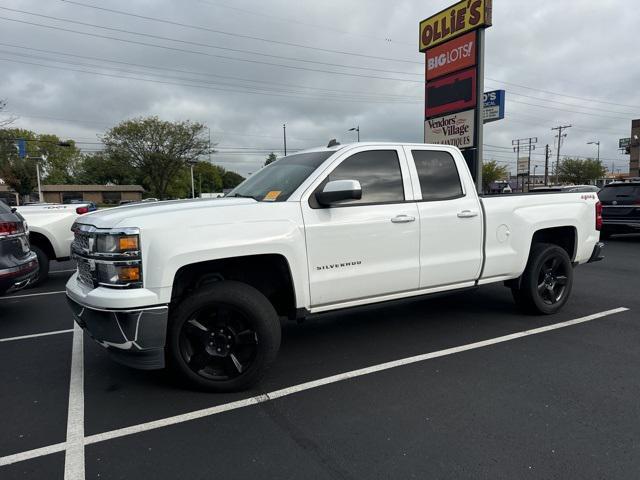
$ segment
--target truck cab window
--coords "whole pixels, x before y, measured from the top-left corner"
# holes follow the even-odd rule
[[[463,194],[458,171],[454,159],[450,153],[442,151],[414,150],[412,152],[418,174],[422,192],[422,201],[432,201],[447,200],[461,197]]]
[[[341,163],[329,176],[327,181],[344,180],[358,180],[362,188],[362,198],[358,200],[343,201],[344,205],[357,205],[379,203],[386,203],[403,202],[405,198],[401,171],[398,156],[396,150],[372,150],[354,154]]]

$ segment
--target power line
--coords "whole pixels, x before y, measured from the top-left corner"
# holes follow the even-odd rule
[[[530,90],[538,91],[543,93],[570,98],[586,101],[592,102],[632,108],[640,108],[640,106],[636,105],[630,105],[598,100],[584,97],[562,94],[555,92],[532,87],[520,84],[509,82],[488,77],[484,77],[488,80],[506,85],[510,85]]]
[[[322,92],[334,93],[352,95],[365,98],[384,98],[401,100],[404,99],[421,99],[421,97],[403,95],[360,92],[345,90],[338,90],[319,88],[307,86],[261,80],[254,80],[231,76],[213,74],[188,70],[177,69],[134,63],[81,55],[76,55],[62,52],[19,46],[0,42],[1,45],[49,54],[72,57],[135,67],[139,68],[188,74],[216,78],[220,78],[251,83],[256,83],[261,85],[266,84],[302,89],[315,90]],[[25,54],[20,52],[0,51],[8,54],[62,63],[69,63],[61,60],[51,58]],[[89,66],[96,68],[105,68],[104,66],[100,66],[75,63],[70,63],[74,65]],[[141,72],[141,74],[149,74],[146,72]],[[231,85],[238,87],[237,83]]]
[[[267,62],[249,59],[245,59],[230,57],[204,52],[173,47],[114,37],[64,28],[4,17],[0,17],[0,20],[19,23],[59,31],[74,33],[86,36],[111,40],[126,43],[156,48],[183,53],[187,53],[226,60],[280,67],[289,69],[322,73],[353,77],[395,81],[400,81],[423,84],[423,80],[414,80],[389,77],[385,77],[361,74],[325,70]]]
[[[275,21],[284,22],[329,31],[342,34],[377,40],[387,43],[395,43],[404,45],[415,46],[414,43],[396,41],[386,37],[385,38],[359,33],[350,32],[330,27],[326,25],[319,25],[281,17],[263,12],[258,12],[254,10],[243,9],[233,6],[205,0],[195,0],[201,3],[236,11],[256,16],[262,19],[266,18]]]
[[[31,12],[27,11],[0,6],[0,9],[4,10],[62,22],[93,28],[142,37],[173,42],[182,44],[228,51],[238,53],[247,54],[284,60],[318,65],[386,73],[420,76],[423,73],[418,73],[398,71],[331,63],[286,56],[270,54],[263,52],[221,46],[169,37],[117,28],[104,26],[85,22]],[[222,57],[225,58],[240,60],[233,57]]]
[[[264,42],[273,44],[313,50],[323,52],[358,57],[413,64],[423,65],[424,62],[386,57],[377,56],[313,46],[290,42],[274,40],[266,38],[226,31],[180,22],[154,17],[113,9],[98,6],[70,0],[59,0],[63,2],[93,9],[146,20],[202,31],[206,31],[212,33]]]
[[[286,93],[273,93],[261,91],[256,91],[247,89],[241,90],[203,85],[194,83],[184,83],[135,77],[98,72],[57,66],[4,58],[0,58],[0,61],[5,61],[14,63],[18,63],[48,68],[94,75],[147,82],[159,84],[171,85],[237,93],[243,93],[290,98],[313,99],[320,99],[333,100],[341,102],[362,103],[399,104],[406,104],[406,102],[396,102],[372,100],[362,100],[345,98],[305,96]]]

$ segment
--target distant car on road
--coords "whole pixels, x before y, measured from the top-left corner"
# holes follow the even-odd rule
[[[640,180],[628,182],[615,182],[607,185],[602,188],[598,195],[603,207],[603,228],[601,234],[602,238],[609,238],[612,234],[633,233],[640,233]]]
[[[18,290],[27,286],[38,275],[38,263],[36,254],[30,250],[27,225],[22,216],[4,203],[0,201],[0,295]]]

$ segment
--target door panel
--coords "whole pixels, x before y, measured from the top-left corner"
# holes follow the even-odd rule
[[[387,205],[358,206],[342,208],[307,209],[304,214],[309,266],[311,303],[315,306],[417,289],[419,270],[418,266],[419,234],[418,210],[415,203]],[[395,223],[391,220],[403,215],[415,218],[412,222]]]
[[[406,160],[402,149],[387,146],[378,148],[369,146],[348,151],[331,166],[326,176],[318,181],[301,203],[307,244],[311,306],[326,305],[418,289],[419,280],[419,213],[413,198],[413,193]],[[362,199],[346,201],[340,204],[323,208],[314,201],[314,192],[320,190],[326,182],[334,180],[358,180],[362,186]]]
[[[425,149],[406,147],[408,162],[415,161],[411,168],[415,172],[420,184],[413,188],[418,191],[415,195],[422,200],[417,202],[420,218],[420,288],[428,288],[461,283],[476,280],[480,272],[482,261],[483,227],[479,199],[474,191],[465,191],[464,185],[471,184],[471,178],[464,166],[462,158],[454,158],[450,152],[433,148]]]

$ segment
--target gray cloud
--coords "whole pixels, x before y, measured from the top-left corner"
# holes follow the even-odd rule
[[[267,155],[262,150],[282,150],[282,123],[287,123],[288,148],[292,150],[325,144],[332,137],[344,142],[356,139],[347,129],[360,124],[363,140],[422,141],[423,124],[423,55],[417,51],[418,21],[448,5],[449,1],[420,2],[414,1],[307,2],[238,0],[124,1],[101,2],[78,0],[98,6],[277,41],[398,59],[394,61],[337,54],[190,29],[92,9],[61,1],[7,0],[0,6],[123,30],[178,39],[188,44],[99,29],[0,9],[0,17],[118,38],[113,40],[19,23],[0,19],[0,43],[122,62],[112,63],[0,45],[0,98],[8,98],[10,110],[21,116],[17,126],[91,142],[108,127],[124,119],[144,115],[156,115],[171,120],[193,119],[208,124],[220,151],[212,160],[246,175],[260,166]],[[544,2],[508,1],[494,1],[494,26],[487,30],[486,89],[506,88],[508,118],[485,127],[486,157],[513,165],[515,159],[510,147],[512,138],[538,136],[541,154],[545,143],[555,145],[551,127],[563,123],[573,124],[562,150],[567,154],[594,156],[596,149],[585,142],[600,139],[602,159],[625,171],[629,160],[617,151],[617,139],[629,135],[631,118],[640,117],[640,93],[637,88],[639,70],[638,53],[630,39],[637,26],[638,14],[625,0]],[[201,44],[257,52],[252,54],[205,47]],[[589,102],[585,98],[635,107]],[[337,75],[314,70],[341,72],[360,76]],[[159,45],[169,48],[151,47],[121,40]],[[393,81],[367,77],[393,77],[406,81]],[[261,150],[257,154],[247,154],[247,149]],[[163,68],[156,71],[139,65]],[[342,67],[307,62],[338,64]],[[535,155],[536,164],[544,157]],[[537,89],[566,95],[553,95]]]

